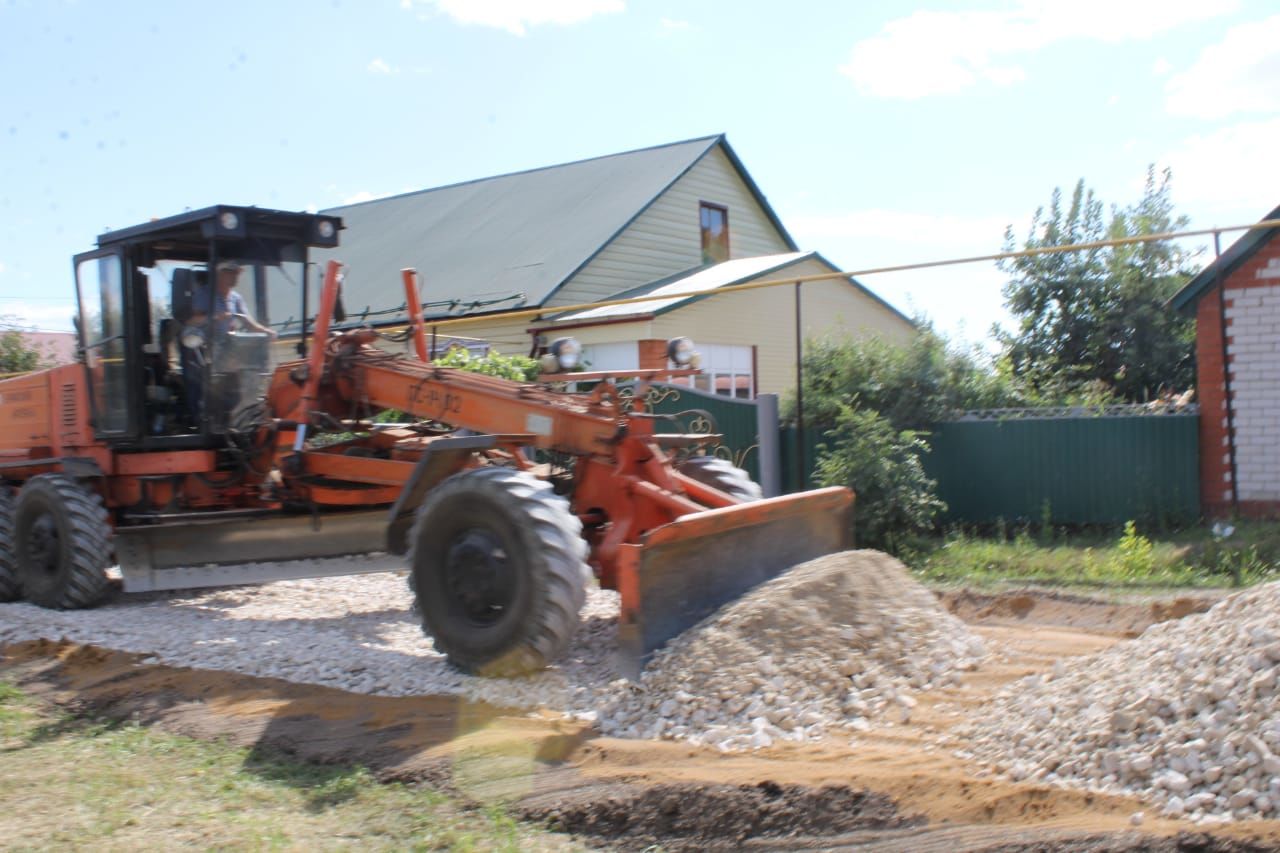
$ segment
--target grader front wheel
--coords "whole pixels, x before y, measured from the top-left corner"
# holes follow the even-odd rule
[[[410,539],[411,585],[424,630],[454,666],[468,672],[489,676],[512,676],[543,668],[566,650],[576,628],[590,575],[580,521],[570,512],[567,502],[553,493],[550,485],[522,472],[495,467],[475,469],[455,475],[434,489],[420,507]]]
[[[0,482],[0,602],[9,602],[17,600],[21,595],[21,586],[19,582],[14,556],[13,523],[13,500],[11,490]]]
[[[111,535],[106,512],[98,495],[81,486],[75,479],[61,474],[46,474],[31,478],[19,492],[13,515],[13,552],[23,593],[28,600],[41,606],[60,609],[86,608],[98,603],[107,593],[108,581],[105,571],[111,551]]]
[[[750,475],[744,470],[733,465],[730,461],[713,456],[696,456],[688,459],[681,463],[678,469],[681,473],[701,483],[744,501],[754,501],[764,498],[760,485],[751,480]]]

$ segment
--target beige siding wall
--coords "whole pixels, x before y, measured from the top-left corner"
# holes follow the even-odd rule
[[[606,298],[623,291],[699,265],[701,261],[699,202],[706,201],[728,208],[731,259],[791,251],[720,147],[716,145],[568,283],[546,304],[556,306],[590,302]]]
[[[454,336],[488,341],[497,352],[506,355],[528,355],[532,344],[532,336],[526,331],[532,324],[530,319],[504,320],[499,317],[479,321],[440,328],[438,334],[440,339]],[[430,326],[428,325],[428,338],[430,335]]]
[[[756,379],[758,392],[781,393],[793,387],[795,373],[794,290],[789,287],[776,287],[710,297],[656,317],[652,322],[652,337],[663,339],[686,334],[696,342],[756,345]],[[878,301],[843,281],[810,283],[802,286],[802,322],[806,339],[828,333],[847,334],[856,338],[876,336],[892,342],[906,343],[914,333],[914,327]],[[759,278],[760,280],[831,272],[827,266],[811,259]]]
[[[563,336],[572,336],[585,346],[597,344],[624,341],[638,341],[657,337],[652,329],[653,321],[639,321],[632,323],[621,323],[599,326],[578,328],[561,331],[550,328],[544,332],[548,339]]]

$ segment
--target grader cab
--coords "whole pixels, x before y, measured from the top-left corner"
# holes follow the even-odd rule
[[[591,579],[620,593],[621,670],[633,675],[650,652],[726,602],[795,563],[848,547],[852,493],[839,487],[766,500],[742,470],[698,452],[709,436],[660,433],[640,394],[620,394],[619,381],[648,382],[693,374],[686,348],[673,343],[668,369],[614,373],[578,373],[573,342],[553,343],[539,382],[515,382],[434,365],[428,360],[415,275],[406,270],[404,284],[415,357],[379,348],[383,331],[338,327],[342,266],[328,263],[316,302],[309,248],[336,246],[342,222],[333,217],[221,205],[102,235],[97,250],[75,258],[81,362],[0,382],[0,600],[23,598],[55,609],[92,606],[108,592],[107,568],[118,564],[125,592],[234,584],[371,570],[363,555],[377,550],[407,555],[416,607],[437,648],[462,669],[486,674],[513,675],[546,666],[566,649]],[[271,365],[277,334],[291,341],[299,357]],[[389,409],[405,414],[402,424],[375,423]],[[306,558],[346,556],[336,567]]]

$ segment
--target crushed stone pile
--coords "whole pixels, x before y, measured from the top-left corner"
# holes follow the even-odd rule
[[[1013,778],[1082,785],[1099,791],[1137,794],[1158,803],[1165,815],[1209,822],[1280,815],[1280,582],[1233,594],[1204,613],[1154,625],[1137,638],[1065,667],[1061,661],[1050,674],[1026,678],[1003,691],[992,711],[968,730],[968,752],[1005,770]]]
[[[987,653],[981,640],[941,607],[935,596],[911,578],[900,562],[878,551],[854,551],[826,556],[800,565],[729,604],[658,651],[636,685],[618,685],[617,692],[601,708],[599,722],[604,734],[636,738],[668,738],[713,745],[725,751],[768,747],[776,741],[802,741],[866,730],[877,715],[892,714],[894,719],[908,719],[916,701],[911,694],[953,682]]]

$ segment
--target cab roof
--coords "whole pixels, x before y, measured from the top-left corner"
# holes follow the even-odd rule
[[[338,216],[267,209],[249,206],[217,205],[194,211],[190,211],[138,225],[101,234],[96,241],[100,248],[123,244],[166,242],[207,245],[211,239],[238,241],[251,239],[295,243],[313,247],[333,248],[338,242],[338,232],[343,228],[342,219]],[[326,222],[332,226],[331,236],[323,236],[329,230],[321,225]]]

